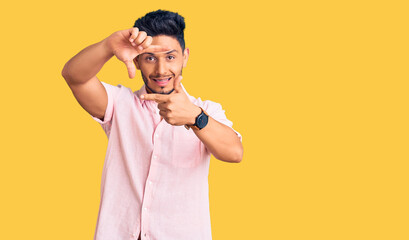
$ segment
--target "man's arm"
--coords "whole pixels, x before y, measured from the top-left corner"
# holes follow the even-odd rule
[[[151,45],[153,39],[142,31],[139,32],[138,28],[132,28],[126,30],[118,31],[112,34],[107,38],[84,49],[66,63],[62,71],[62,75],[66,81],[80,105],[90,114],[98,118],[103,119],[108,103],[108,96],[104,87],[96,76],[106,62],[115,55],[120,61],[124,62],[128,70],[129,77],[132,78],[135,76],[136,70],[133,60],[136,56],[146,51],[165,51],[169,49]]]
[[[237,134],[229,127],[221,123],[209,116],[208,124],[202,130],[193,130],[198,137],[212,154],[218,159],[227,162],[239,163],[242,159],[243,153],[243,149],[242,144]],[[189,125],[193,125],[197,116],[201,113],[201,109],[190,101],[188,97],[183,90],[180,84],[182,78],[180,75],[175,81],[174,91],[171,95],[151,94],[147,94],[140,96],[145,100],[152,100],[158,103],[159,114],[170,124],[175,126],[188,124]]]
[[[96,75],[107,61],[113,56],[104,45],[104,41],[92,45],[84,49],[66,63],[63,69],[62,74],[67,83],[78,102],[89,114],[103,120],[108,102],[108,97],[105,88],[96,76]]]
[[[199,130],[193,129],[193,130],[198,137],[205,145],[214,156],[216,158],[223,161],[230,162],[239,163],[242,159],[243,153],[243,149],[242,144],[237,134],[229,127],[215,120],[209,116],[208,124],[203,129]],[[200,114],[201,111],[199,107],[199,112],[196,116]]]

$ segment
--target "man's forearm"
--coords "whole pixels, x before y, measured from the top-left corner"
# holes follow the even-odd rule
[[[195,133],[199,138],[205,145],[214,156],[216,158],[223,161],[228,162],[234,162],[239,163],[242,159],[243,153],[243,149],[242,144],[239,138],[235,132],[229,127],[215,120],[209,116],[209,121],[206,127],[200,130],[194,130]]]
[[[102,41],[91,45],[84,49],[68,61],[65,65],[63,69],[62,74],[66,81],[71,84],[78,84],[86,82],[93,77],[100,71],[103,66],[113,55],[113,54],[107,47],[104,40]]]

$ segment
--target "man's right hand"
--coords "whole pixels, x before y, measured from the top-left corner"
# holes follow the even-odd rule
[[[153,40],[151,36],[147,36],[146,32],[140,31],[136,28],[132,28],[126,30],[118,31],[112,34],[108,37],[97,43],[90,45],[81,51],[66,63],[62,71],[62,75],[66,81],[80,105],[89,113],[93,116],[103,120],[108,104],[108,96],[106,90],[103,85],[99,80],[96,75],[107,61],[114,55],[121,61],[125,63],[130,78],[134,78],[136,74],[136,67],[133,61],[139,54],[146,52],[162,52],[171,50],[164,46],[155,46],[151,45]]]
[[[143,31],[139,31],[137,27],[134,28],[118,31],[112,34],[107,38],[103,40],[104,46],[114,55],[121,61],[125,63],[128,71],[129,78],[134,78],[136,73],[136,68],[134,64],[133,59],[139,55],[145,52],[163,52],[171,49],[165,46],[151,45],[152,41],[152,37],[147,35],[147,33]]]

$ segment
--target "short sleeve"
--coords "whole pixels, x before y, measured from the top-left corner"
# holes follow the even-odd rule
[[[224,111],[221,105],[221,104],[210,101],[205,101],[205,105],[207,105],[207,108],[206,106],[205,110],[209,115],[210,116],[217,121],[228,126],[236,133],[240,140],[241,141],[242,141],[242,137],[241,134],[232,128],[233,124],[232,121],[228,120],[225,114],[225,109]]]
[[[121,88],[121,85],[115,86],[109,84],[101,81],[101,82],[105,88],[108,98],[108,102],[107,107],[105,112],[103,121],[100,119],[91,115],[92,118],[103,126],[110,122],[111,122],[113,116],[115,105],[115,100],[117,97]]]

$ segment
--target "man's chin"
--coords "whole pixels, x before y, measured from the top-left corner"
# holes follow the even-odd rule
[[[153,88],[148,85],[146,85],[147,87],[147,91],[148,93],[161,94],[166,95],[171,94],[174,90],[173,88],[169,90],[170,89],[160,88]]]
[[[162,94],[167,95],[171,94],[174,90],[175,89],[170,89],[172,90],[163,91],[165,90],[158,91],[158,94]]]

